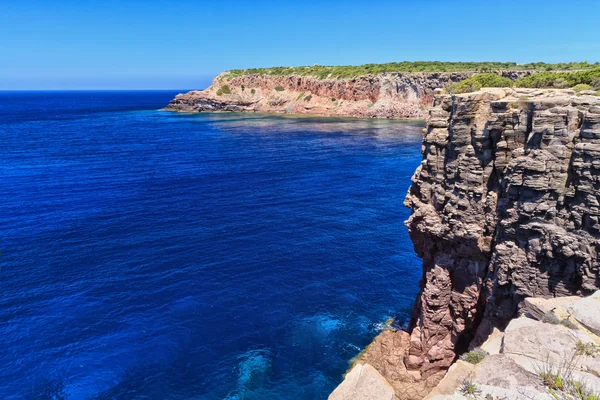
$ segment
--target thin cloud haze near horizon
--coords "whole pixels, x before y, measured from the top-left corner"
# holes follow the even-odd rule
[[[572,1],[567,5],[559,0],[506,1],[501,4],[463,1],[458,4],[440,0],[415,2],[405,1],[327,1],[323,2],[227,1],[217,3],[202,1],[181,1],[172,4],[156,1],[81,1],[67,0],[56,3],[38,0],[0,5],[0,32],[3,50],[0,54],[0,89],[189,89],[206,87],[218,72],[236,68],[311,65],[352,65],[398,61],[494,61],[537,62],[600,61],[596,21],[600,18],[600,3],[593,1]]]

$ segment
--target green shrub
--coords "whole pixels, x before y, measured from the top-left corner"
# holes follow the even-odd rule
[[[245,85],[241,85],[241,90],[244,91],[245,91]]]
[[[576,354],[580,356],[590,356],[595,357],[595,356],[600,354],[600,346],[599,346],[592,342],[589,342],[585,343],[580,340],[576,343]]]
[[[223,94],[223,93],[222,89],[218,89],[216,92],[217,97],[218,96],[222,96]]]
[[[253,96],[256,92],[256,91],[253,87],[253,89],[251,89],[251,93]]]
[[[300,93],[298,97],[296,98],[296,102],[297,101],[301,100],[304,96],[305,93],[303,92],[301,93]]]
[[[576,330],[577,328],[578,330],[578,326],[568,319],[562,319],[560,322],[560,324],[570,329]]]
[[[483,74],[478,74],[454,84],[449,85],[444,89],[449,93],[464,93],[473,92],[485,87],[512,87],[514,83],[511,79],[503,77],[494,73],[487,73]]]
[[[542,318],[541,322],[552,324],[560,324],[561,322],[560,318],[558,318],[555,314],[551,312],[546,312]]]
[[[600,67],[587,70],[574,72],[542,72],[524,77],[517,80],[516,86],[527,88],[556,88],[573,87],[582,84],[593,86],[600,78]]]
[[[472,364],[477,364],[483,360],[488,354],[488,353],[480,348],[476,348],[473,350],[468,352],[461,355],[460,358],[463,361],[465,361]]]
[[[481,390],[478,387],[476,383],[469,379],[466,379],[461,382],[461,384],[459,388],[460,393],[464,395],[466,397],[471,398],[479,396],[481,394]]]
[[[592,89],[596,90],[600,90],[600,77],[596,78],[594,78],[590,84],[592,88]]]
[[[229,86],[228,85],[224,85],[218,90],[223,94],[231,94],[231,90]],[[219,96],[218,92],[217,93]]]
[[[283,67],[240,69],[228,71],[227,77],[236,77],[250,74],[273,75],[283,76],[290,75],[312,76],[319,79],[338,78],[354,78],[371,74],[375,74],[399,72],[451,72],[464,71],[481,72],[515,70],[552,71],[584,70],[600,67],[600,63],[577,62],[552,64],[540,63],[518,64],[514,62],[453,62],[423,61],[409,62],[405,61],[380,64],[367,64],[356,66],[322,66],[318,65],[294,67]]]
[[[578,84],[571,88],[571,89],[577,91],[575,92],[580,92],[585,90],[589,90],[591,89],[591,85],[587,84]]]
[[[281,92],[285,90],[285,88],[281,86],[275,86],[275,88],[274,89],[279,92]]]
[[[331,100],[333,102],[337,101],[335,100],[337,99],[332,97]]]
[[[309,94],[309,95],[304,98],[304,101],[308,102],[311,101],[312,97],[313,96]]]

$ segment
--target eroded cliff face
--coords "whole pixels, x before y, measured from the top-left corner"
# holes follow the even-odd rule
[[[407,226],[416,251],[423,260],[423,278],[408,332],[382,332],[356,360],[357,364],[370,365],[393,389],[398,400],[421,400],[434,389],[461,353],[484,342],[492,332],[502,331],[512,319],[518,316],[532,299],[590,295],[600,287],[600,97],[589,91],[577,95],[572,90],[484,89],[478,92],[451,96],[438,93],[428,116],[422,147],[423,160],[415,173],[405,203],[412,211]]]
[[[476,74],[472,72],[440,72],[438,73],[388,73],[345,79],[318,79],[314,77],[293,75],[283,76],[252,74],[234,77],[227,73],[217,76],[210,87],[202,91],[193,91],[176,96],[165,109],[173,111],[195,112],[212,111],[260,112],[279,113],[304,114],[327,116],[344,116],[378,118],[424,118],[433,102],[433,91]],[[530,75],[528,71],[503,71],[499,74],[516,80],[519,76]]]
[[[494,327],[503,328],[518,312],[526,297],[553,297],[590,294],[600,286],[598,253],[600,249],[600,99],[590,92],[577,96],[569,90],[485,89],[479,92],[461,95],[439,95],[430,109],[423,142],[423,160],[413,178],[406,203],[413,211],[407,225],[417,253],[423,258],[423,277],[420,294],[414,309],[410,345],[406,351],[405,364],[418,380],[436,380],[453,362],[457,354],[465,350],[474,339],[480,340]]]

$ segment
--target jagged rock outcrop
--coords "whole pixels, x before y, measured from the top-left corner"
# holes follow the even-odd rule
[[[504,354],[476,369],[477,377],[491,396],[513,398],[544,398],[539,383],[528,382],[535,372],[522,365],[547,356],[557,362],[557,356],[544,354],[543,349],[572,347],[584,338],[562,326],[533,325],[522,319],[507,326],[520,312],[541,319],[553,312],[559,320],[573,316],[577,325],[593,336],[600,330],[599,294],[579,301],[600,287],[600,97],[591,92],[551,89],[484,89],[474,93],[455,95],[438,94],[428,116],[422,147],[423,161],[415,173],[405,203],[412,211],[407,226],[416,251],[423,260],[421,290],[414,308],[409,332],[381,333],[358,359],[371,364],[394,388],[399,399],[420,399],[436,385],[461,353],[482,343],[493,354]],[[445,384],[450,387],[466,371],[458,366],[449,373]],[[596,360],[589,361],[579,372],[600,376]],[[507,375],[493,377],[497,367],[511,372]],[[459,394],[445,393],[452,398],[464,398]],[[510,376],[523,378],[517,383]]]
[[[424,118],[433,101],[434,90],[465,79],[475,74],[475,72],[429,72],[407,73],[386,73],[343,79],[319,79],[311,76],[250,74],[234,77],[226,72],[217,76],[210,87],[202,91],[193,91],[176,96],[165,109],[172,111],[197,112],[210,111],[262,112],[277,113],[306,114],[326,116],[344,116],[378,118]],[[531,74],[529,71],[500,71],[499,74],[514,79]]]
[[[416,172],[405,203],[413,211],[407,225],[417,253],[423,258],[423,278],[412,321],[411,343],[405,362],[408,370],[417,371],[421,380],[435,379],[453,363],[457,353],[465,351],[479,330],[479,339],[494,327],[504,328],[518,313],[527,297],[583,296],[600,287],[598,251],[600,247],[600,98],[589,93],[578,96],[570,90],[485,89],[471,94],[437,96],[429,115],[423,142],[423,160]]]

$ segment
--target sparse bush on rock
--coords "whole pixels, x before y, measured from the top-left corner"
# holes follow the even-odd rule
[[[573,90],[577,92],[583,91],[585,90],[589,90],[591,89],[591,85],[587,84],[578,84],[571,88]]]
[[[478,387],[476,383],[469,379],[466,379],[461,382],[461,384],[459,388],[460,393],[469,398],[474,398],[480,395],[481,391]]]
[[[600,68],[592,68],[594,69],[572,72],[542,72],[518,79],[516,85],[517,87],[532,88],[561,88],[574,87],[581,84],[593,86],[600,78]]]
[[[472,364],[477,364],[483,360],[488,354],[487,352],[480,348],[476,348],[473,350],[468,352],[461,355],[460,358],[463,361],[465,361]]]
[[[445,88],[446,92],[453,94],[458,93],[464,93],[473,92],[485,87],[511,87],[515,83],[511,79],[503,77],[494,73],[485,73],[476,75],[456,83],[450,85]]]
[[[285,88],[281,86],[275,86],[275,88],[274,89],[279,92],[281,92],[285,90]]]
[[[228,85],[224,85],[218,89],[216,93],[219,97],[220,96],[224,94],[227,95],[232,93],[230,88]]]

